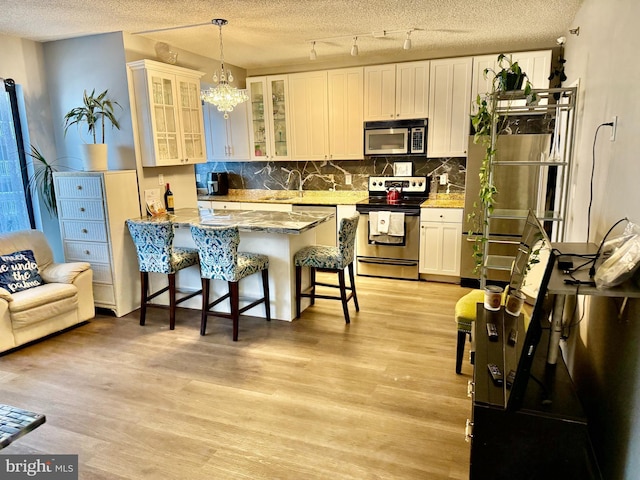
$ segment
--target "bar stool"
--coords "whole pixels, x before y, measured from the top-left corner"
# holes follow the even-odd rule
[[[175,329],[175,311],[177,305],[201,293],[201,290],[190,293],[176,300],[176,287],[175,278],[178,271],[198,263],[198,254],[196,249],[173,246],[174,233],[172,223],[168,221],[161,221],[157,222],[146,220],[139,221],[127,220],[126,223],[136,248],[140,273],[141,285],[141,302],[140,325],[145,326],[146,310],[148,306],[163,307],[149,302],[164,292],[169,291],[170,330]],[[154,293],[149,294],[149,285],[148,276],[150,272],[166,274],[168,278],[168,285]]]
[[[201,335],[205,335],[208,316],[215,316],[232,319],[233,325],[233,341],[238,341],[239,315],[264,302],[266,319],[270,322],[270,309],[268,272],[269,260],[266,255],[242,252],[237,252],[240,241],[238,226],[229,227],[197,226],[191,225],[191,233],[200,255],[200,266],[202,285]],[[262,272],[263,297],[239,309],[239,281],[243,278],[258,272]],[[210,279],[227,281],[229,292],[209,304]],[[210,310],[228,297],[230,301],[230,314]]]
[[[302,297],[311,298],[310,302],[313,306],[316,298],[341,300],[346,324],[350,323],[350,319],[348,307],[348,302],[352,297],[357,312],[359,308],[355,283],[353,266],[356,234],[359,217],[359,213],[341,220],[338,237],[338,247],[319,245],[306,247],[298,251],[294,256],[294,260],[296,271],[296,318],[300,318]],[[316,271],[337,273],[339,285],[316,282]],[[302,267],[310,267],[311,286],[303,292],[301,288]],[[316,294],[316,286],[322,286],[340,289],[340,296],[320,295]],[[345,285],[344,268],[348,268],[350,280],[350,288]]]
[[[455,319],[457,326],[457,336],[456,365],[455,370],[457,374],[461,374],[462,361],[464,353],[464,349],[467,336],[471,339],[473,322],[476,320],[477,308],[477,303],[484,303],[484,291],[479,289],[475,289],[461,297],[456,303],[455,308]]]

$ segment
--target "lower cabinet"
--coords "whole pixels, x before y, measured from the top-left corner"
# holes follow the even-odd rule
[[[463,210],[447,208],[421,208],[419,273],[424,274],[451,276],[460,276],[460,254],[462,231]]]
[[[95,307],[110,309],[119,317],[139,308],[139,274],[137,256],[133,242],[126,228],[125,219],[140,217],[140,206],[136,172],[132,170],[70,173],[66,172],[54,173],[54,178],[60,227],[65,258],[67,262],[80,261],[90,263],[93,271],[93,287]]]

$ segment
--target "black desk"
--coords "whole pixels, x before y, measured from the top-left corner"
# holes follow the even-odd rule
[[[540,383],[529,379],[522,407],[513,413],[506,410],[507,385],[499,386],[494,384],[488,372],[487,363],[495,363],[508,372],[512,359],[519,355],[517,347],[507,346],[504,334],[515,324],[519,329],[525,326],[521,315],[517,320],[501,312],[488,312],[479,303],[476,321],[476,353],[475,358],[470,473],[470,480],[557,479],[578,478],[582,480],[601,479],[589,437],[586,418],[561,355],[557,365],[547,365],[545,344],[550,332],[545,330],[534,358],[531,373]],[[486,320],[504,326],[497,342],[489,341],[486,332]]]
[[[45,415],[32,412],[8,405],[0,404],[0,449],[3,449],[15,440],[32,431],[46,421]]]
[[[564,309],[567,296],[583,295],[625,298],[640,298],[640,287],[632,281],[628,281],[618,286],[603,289],[599,289],[586,283],[593,280],[589,275],[589,270],[588,266],[573,273],[573,278],[581,282],[577,284],[568,284],[564,281],[572,278],[555,266],[549,282],[547,290],[550,295],[554,296],[554,303],[551,324],[552,322],[547,361],[551,364],[555,364],[557,359],[559,341],[561,336]],[[594,255],[597,251],[599,246],[589,243],[552,243],[553,248],[562,253],[561,260],[572,260],[574,267],[585,263],[586,259],[579,257],[579,255]],[[625,300],[622,305],[624,309]]]

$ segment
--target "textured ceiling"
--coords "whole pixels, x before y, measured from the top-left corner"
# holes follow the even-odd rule
[[[583,0],[421,0],[232,0],[225,2],[198,0],[183,1],[167,0],[56,0],[52,2],[37,0],[0,0],[0,33],[40,41],[47,41],[115,31],[136,32],[205,23],[207,25],[146,34],[145,36],[194,53],[219,59],[218,28],[208,23],[214,18],[226,18],[230,23],[223,28],[224,54],[227,62],[249,70],[309,63],[310,40],[340,36],[344,38],[316,42],[318,61],[343,61],[353,63],[355,59],[348,57],[353,35],[360,35],[358,63],[367,63],[367,57],[395,57],[398,61],[416,58],[432,58],[457,55],[554,47],[556,37],[567,35],[573,19]],[[381,38],[371,37],[372,32],[412,29],[418,29],[411,34],[412,50],[402,51],[405,33],[389,34]]]

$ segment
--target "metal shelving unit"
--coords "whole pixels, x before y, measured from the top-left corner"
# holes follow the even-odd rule
[[[549,152],[541,152],[541,157],[539,161],[526,160],[500,161],[494,156],[489,165],[489,180],[493,185],[493,175],[496,167],[507,168],[537,167],[538,177],[538,192],[536,202],[529,207],[541,222],[553,242],[560,242],[564,240],[566,215],[568,204],[568,190],[575,130],[575,117],[577,98],[577,86],[567,88],[541,89],[533,89],[539,100],[536,105],[527,105],[525,96],[523,92],[496,93],[496,119],[492,127],[491,148],[495,150],[498,138],[505,127],[517,122],[518,118],[536,119],[553,127]],[[496,255],[492,253],[492,245],[517,244],[519,242],[495,240],[490,239],[491,222],[498,220],[502,222],[526,220],[528,210],[510,208],[502,201],[491,213],[486,207],[483,213],[486,220],[483,232],[484,238],[489,239],[484,243],[481,287],[485,286],[488,270],[510,271],[514,256]]]

